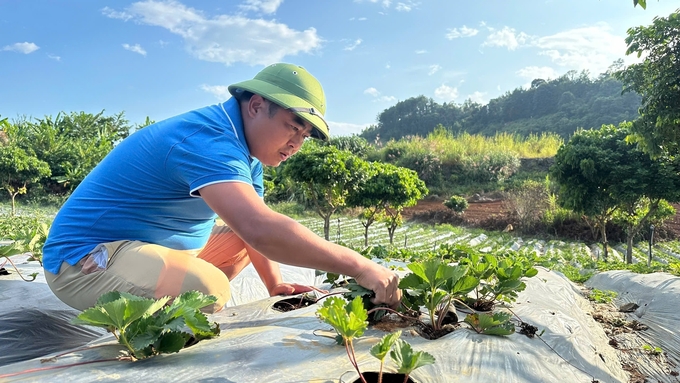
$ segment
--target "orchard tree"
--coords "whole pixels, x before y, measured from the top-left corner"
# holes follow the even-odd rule
[[[48,177],[50,174],[49,166],[43,161],[28,153],[11,142],[4,144],[0,144],[0,186],[9,193],[11,200],[11,214],[13,217],[16,213],[15,199],[17,195],[26,193],[28,184],[38,181],[43,177]]]
[[[331,215],[346,205],[346,197],[352,191],[368,176],[368,166],[367,162],[347,151],[340,150],[333,146],[322,146],[311,142],[304,145],[302,150],[290,158],[286,163],[284,174],[299,186],[305,198],[324,221],[324,238],[329,241],[330,221]]]
[[[624,92],[636,92],[642,96],[642,102],[639,111],[641,116],[633,122],[632,131],[644,150],[655,156],[667,153],[674,155],[680,154],[680,12],[676,11],[667,17],[656,17],[650,26],[641,26],[628,29],[627,46],[626,55],[634,54],[645,58],[643,62],[631,65],[623,70],[616,72],[616,76],[624,83]],[[646,2],[639,0],[637,2],[644,8]]]
[[[347,200],[348,206],[364,208],[359,217],[364,228],[364,246],[368,246],[368,231],[370,226],[385,213],[387,207],[406,204],[409,206],[418,200],[427,190],[418,178],[416,182],[406,169],[389,164],[372,161],[369,165],[369,176],[359,188],[349,194]],[[392,229],[390,239],[394,231]]]
[[[632,200],[625,203],[617,211],[614,216],[614,221],[625,227],[626,235],[626,262],[631,264],[632,260],[633,239],[643,228],[661,223],[666,219],[675,215],[676,211],[666,200],[657,198],[655,199],[644,198],[637,200]]]
[[[595,222],[595,226],[600,232],[600,236],[604,249],[604,259],[607,260],[608,248],[606,233],[606,225],[618,214],[632,211],[639,215],[641,207],[648,201],[646,212],[638,222],[640,227],[631,227],[628,233],[630,240],[650,218],[657,217],[663,199],[673,203],[680,200],[680,181],[676,164],[667,157],[652,159],[635,145],[631,145],[626,142],[631,123],[623,123],[618,126],[604,125],[598,130],[583,130],[576,132],[570,140],[558,150],[555,161],[550,171],[551,176],[559,185],[560,189],[558,203],[562,206],[584,215]],[[627,261],[632,261],[629,253]]]
[[[385,223],[387,227],[391,244],[393,244],[393,239],[396,228],[403,224],[402,212],[405,207],[413,206],[429,192],[424,182],[420,180],[417,173],[411,169],[384,164],[386,165],[382,170],[384,173],[381,183],[385,186],[385,190],[377,192],[385,195],[385,200],[383,212],[380,216]]]

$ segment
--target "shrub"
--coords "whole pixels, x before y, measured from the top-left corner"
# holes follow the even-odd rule
[[[467,209],[469,205],[467,200],[464,197],[455,195],[451,196],[448,200],[443,203],[446,207],[453,210],[458,213],[461,213]]]

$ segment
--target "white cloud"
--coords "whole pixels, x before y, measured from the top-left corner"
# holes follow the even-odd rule
[[[427,53],[427,50],[416,50],[415,53],[421,55],[419,54],[423,54]]]
[[[400,2],[399,2],[395,8],[397,11],[402,12],[410,12],[412,9],[413,5],[411,4],[407,4]]]
[[[380,93],[376,88],[372,87],[370,87],[363,91],[364,94],[368,94],[372,96],[376,97],[380,95]]]
[[[32,43],[26,42],[22,42],[24,43],[17,43],[9,45],[4,46],[2,50],[5,51],[13,51],[25,54],[29,54],[39,49],[39,46],[31,42]]]
[[[531,66],[520,69],[516,73],[518,76],[526,79],[533,80],[538,78],[546,80],[550,79],[554,79],[560,76],[558,74],[554,69],[550,67],[544,67]]]
[[[437,64],[434,64],[429,67],[428,75],[430,75],[430,76],[434,74],[440,70],[441,70],[441,66]]]
[[[486,92],[485,92],[476,91],[469,95],[468,95],[467,99],[469,99],[472,101],[483,105],[488,103],[489,99]]]
[[[133,18],[133,17],[130,13],[116,11],[108,7],[104,7],[101,12],[106,16],[110,18],[119,19],[126,21],[127,21]]]
[[[374,98],[373,102],[392,102],[397,100],[394,96],[382,96],[380,92],[375,88],[371,87],[366,89],[363,93],[366,94],[370,95]]]
[[[210,85],[202,84],[201,89],[205,91],[214,95],[218,100],[223,101],[231,97],[231,95],[228,90],[228,86],[224,85]]]
[[[441,86],[435,89],[434,94],[436,98],[446,102],[454,101],[458,96],[458,92],[457,88],[448,86],[443,83]]]
[[[61,61],[61,57],[56,55],[48,54],[47,53],[48,58],[52,59],[56,61]]]
[[[357,39],[352,43],[346,46],[343,50],[350,51],[354,50],[357,47],[362,43],[362,39]]]
[[[331,136],[337,137],[338,136],[350,136],[354,134],[358,134],[370,124],[357,124],[338,122],[328,121]]]
[[[391,0],[355,0],[353,1],[357,3],[368,2],[373,3],[377,3],[381,2],[384,7],[389,7],[391,3]]]
[[[457,28],[449,28],[447,33],[446,36],[447,39],[452,40],[456,38],[465,37],[471,37],[477,35],[479,32],[479,30],[473,28],[469,28],[464,25],[464,26],[459,29]]]
[[[314,28],[298,31],[274,20],[252,19],[237,15],[218,15],[210,17],[200,11],[173,0],[164,1],[146,0],[131,4],[124,12],[104,12],[108,17],[120,18],[111,15],[125,14],[131,15],[134,20],[142,24],[161,27],[182,37],[188,51],[200,60],[222,63],[228,65],[237,62],[241,62],[252,65],[266,65],[281,61],[284,57],[301,53],[310,53],[321,46],[322,40]]]
[[[276,11],[283,1],[284,0],[246,0],[244,4],[238,5],[242,9],[252,11],[258,11],[267,14],[271,14],[276,12]]]
[[[365,21],[368,19],[365,17],[361,17],[357,18],[353,17],[348,20],[353,21]]]
[[[598,74],[606,71],[613,61],[624,56],[626,46],[624,37],[613,35],[608,24],[604,23],[599,23],[595,25],[578,28],[539,38],[534,41],[534,45],[541,49],[540,54],[549,57],[556,65],[570,69],[581,70],[588,70],[593,74]],[[628,63],[634,62],[636,58],[628,56],[623,59]]]
[[[487,38],[483,45],[484,46],[489,46],[506,47],[510,50],[514,50],[520,46],[525,45],[530,38],[528,34],[521,32],[517,33],[514,28],[506,27],[499,31],[491,29],[492,33]]]
[[[146,56],[147,53],[139,44],[131,45],[124,43],[126,44],[122,44],[123,48],[130,51],[137,53],[141,55]]]
[[[385,66],[386,69],[390,69],[391,67],[390,63],[387,63]]]

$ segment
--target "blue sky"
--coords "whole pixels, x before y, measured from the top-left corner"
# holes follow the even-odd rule
[[[604,71],[618,58],[625,58],[626,31],[630,26],[649,25],[655,15],[666,16],[680,7],[676,0],[648,0],[647,10],[632,6],[632,0],[477,0],[402,1],[386,0],[184,0],[178,1],[0,0],[0,116],[12,119],[22,116],[36,117],[74,111],[117,113],[123,111],[132,124],[143,122],[146,116],[157,121],[228,98],[227,85],[252,77],[267,64],[275,62],[289,62],[304,66],[320,80],[326,92],[331,135],[349,135],[375,122],[379,113],[400,101],[423,94],[437,101],[462,103],[468,98],[483,104],[536,78],[555,78],[571,70],[589,70],[593,77]]]

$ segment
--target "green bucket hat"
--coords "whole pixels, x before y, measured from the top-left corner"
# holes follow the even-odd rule
[[[296,65],[284,63],[276,63],[268,66],[259,72],[253,79],[230,85],[227,89],[236,99],[241,92],[247,91],[261,96],[296,114],[313,126],[312,137],[327,141],[329,137],[329,128],[324,116],[326,109],[325,95],[322,87],[318,80],[302,67]]]

